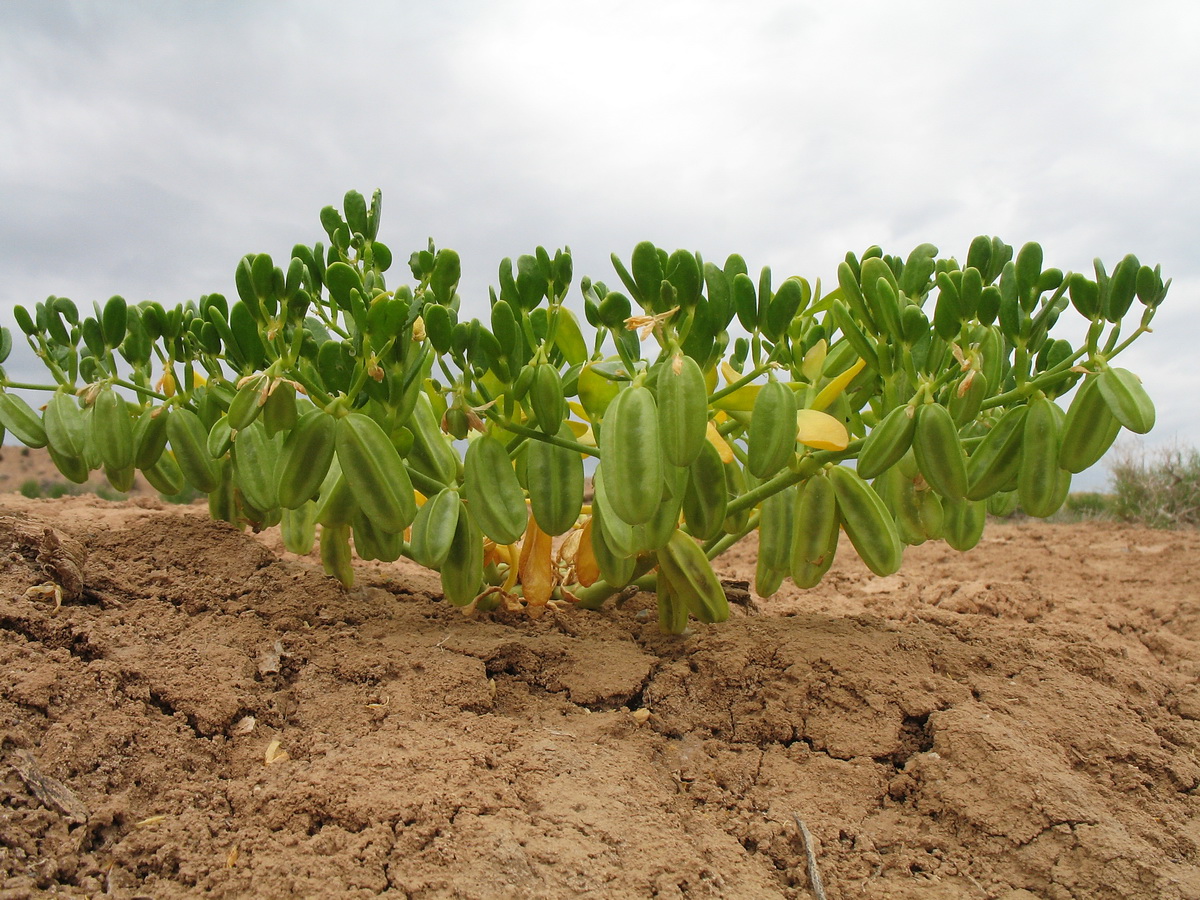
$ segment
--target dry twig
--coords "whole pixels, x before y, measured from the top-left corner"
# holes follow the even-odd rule
[[[798,827],[801,837],[807,861],[808,873],[811,888],[817,900],[827,900],[822,881],[818,868],[811,834],[803,821],[797,813],[793,812],[793,817]]]

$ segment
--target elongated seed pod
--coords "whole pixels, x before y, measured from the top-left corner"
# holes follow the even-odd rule
[[[1021,456],[1018,472],[1018,494],[1022,508],[1033,517],[1047,517],[1058,508],[1054,504],[1057,491],[1059,469],[1057,463],[1061,441],[1059,426],[1061,412],[1049,398],[1041,396],[1029,402],[1023,430]]]
[[[309,555],[313,547],[316,535],[316,501],[308,501],[296,509],[283,509],[281,520],[281,535],[285,548],[290,552],[300,555]]]
[[[968,478],[969,482],[966,498],[972,500],[982,500],[998,492],[1009,489],[1009,484],[1014,490],[1019,465],[1024,422],[1028,407],[1020,406],[1011,409],[997,422],[973,451],[968,461]]]
[[[598,508],[594,506],[591,534],[593,552],[601,577],[608,584],[614,588],[624,587],[632,578],[636,564],[635,557],[622,554],[615,549],[607,534],[603,514]]]
[[[134,450],[132,421],[125,401],[112,387],[105,387],[99,391],[93,406],[92,438],[95,442],[100,456],[106,467],[119,471],[130,468],[134,462]]]
[[[272,437],[277,433],[290,431],[298,421],[299,411],[297,403],[295,386],[292,382],[284,380],[274,385],[262,409],[262,420],[268,436]]]
[[[186,483],[183,474],[172,452],[163,452],[153,465],[142,469],[142,474],[153,488],[161,494],[168,496],[174,496],[183,491]]]
[[[337,579],[346,589],[354,585],[354,574],[352,565],[350,544],[351,528],[348,524],[322,525],[320,532],[320,554],[325,573]]]
[[[882,501],[872,488],[854,472],[843,466],[834,466],[827,470],[836,494],[839,515],[846,532],[859,556],[871,571],[880,576],[890,575],[899,569],[902,558],[902,547],[895,524]]]
[[[155,465],[165,448],[167,441],[167,421],[169,417],[169,408],[165,406],[144,409],[134,426],[135,466],[144,470]]]
[[[358,504],[377,528],[396,534],[405,530],[415,517],[416,509],[412,485],[403,461],[392,442],[375,420],[361,413],[349,413],[337,421],[335,443],[339,463]]]
[[[858,456],[856,468],[862,478],[870,480],[899,461],[912,445],[916,422],[915,408],[905,405],[894,408],[869,433]]]
[[[48,445],[64,457],[83,458],[87,436],[83,413],[74,397],[62,391],[57,391],[48,399],[43,419],[44,428],[48,441]]]
[[[936,491],[944,496],[959,499],[965,496],[969,485],[966,456],[954,422],[948,409],[940,404],[928,403],[922,405],[917,412],[912,444],[918,468],[928,484]]]
[[[726,481],[726,471],[718,450],[706,439],[699,454],[688,470],[688,479],[683,498],[682,509],[685,522],[690,533],[701,540],[711,540],[721,533],[728,503],[728,487]]]
[[[638,552],[638,546],[634,532],[634,526],[631,526],[613,512],[611,502],[608,497],[606,477],[603,463],[600,463],[593,474],[593,506],[594,516],[603,518],[604,530],[609,544],[619,557],[634,557]]]
[[[48,443],[46,447],[52,461],[61,474],[73,483],[80,484],[86,483],[90,475],[90,471],[83,456],[69,456],[58,452],[53,443]]]
[[[986,519],[987,500],[963,500],[945,499],[943,503],[944,517],[944,538],[947,544],[958,551],[966,551],[977,545],[982,535]]]
[[[501,442],[487,435],[482,435],[471,442],[465,454],[463,490],[468,510],[486,536],[498,544],[507,545],[520,540],[527,523],[527,512],[524,494],[507,451]]]
[[[660,435],[664,457],[671,466],[689,467],[700,454],[705,443],[708,421],[708,393],[702,370],[696,361],[680,352],[665,363],[659,371],[656,387],[656,396]]]
[[[538,426],[545,434],[556,435],[567,415],[568,409],[563,390],[562,380],[557,368],[549,363],[542,363],[535,368],[533,380],[529,392],[529,400]]]
[[[422,391],[418,396],[413,412],[408,421],[408,427],[413,436],[413,443],[405,457],[407,462],[413,469],[445,486],[451,486],[458,481],[459,458],[448,438],[441,430],[439,421],[428,395]]]
[[[832,564],[838,543],[839,527],[836,495],[831,481],[822,473],[809,478],[798,487],[795,503],[795,516],[790,570],[793,581],[801,588],[810,588],[818,584]]]
[[[674,585],[665,570],[660,568],[656,581],[656,595],[659,627],[662,634],[682,635],[687,629],[688,619],[688,608],[680,595],[680,588]]]
[[[412,535],[410,545],[410,554],[417,563],[430,569],[439,570],[445,562],[454,538],[462,505],[457,492],[448,488],[429,498],[417,512],[412,525]]]
[[[749,431],[747,451],[747,470],[758,479],[770,478],[784,468],[795,453],[797,429],[797,407],[795,395],[787,385],[773,381],[762,386],[755,400]]]
[[[230,429],[235,432],[247,427],[257,419],[262,409],[260,402],[263,398],[264,389],[269,382],[269,378],[264,374],[260,374],[245,382],[236,392],[230,404],[227,415]]]
[[[896,524],[898,536],[903,544],[913,546],[923,544],[928,538],[922,523],[919,504],[913,479],[904,476],[896,466],[881,473],[872,483],[873,488],[883,501]]]
[[[322,410],[314,409],[302,416],[284,441],[279,460],[278,494],[281,507],[294,510],[316,496],[334,458],[336,445],[336,420]]]
[[[233,476],[235,486],[250,506],[262,513],[267,514],[279,507],[277,470],[282,438],[269,438],[261,423],[256,422],[240,430],[232,451]]]
[[[1115,441],[1120,432],[1121,424],[1111,412],[1098,386],[1098,377],[1087,377],[1079,387],[1067,411],[1057,463],[1061,468],[1071,473],[1079,473],[1098,463]]]
[[[208,434],[197,414],[185,408],[178,408],[172,412],[168,421],[168,438],[179,467],[188,483],[199,492],[208,494],[216,490],[220,483],[220,474],[215,461],[208,450],[207,443]]]
[[[631,526],[648,522],[659,504],[663,479],[659,424],[653,395],[646,387],[636,386],[622,391],[610,404],[606,412],[600,437],[601,457],[609,464],[606,486],[612,511]]]
[[[477,597],[483,585],[483,551],[482,534],[470,515],[459,515],[453,540],[445,562],[441,569],[441,582],[444,596],[453,606],[467,606]]]
[[[787,488],[768,497],[762,501],[759,524],[759,559],[770,569],[786,574],[790,571],[795,505],[795,488]]]
[[[47,441],[47,436],[41,419],[23,398],[6,391],[0,391],[0,425],[26,446],[33,448],[45,447]]]
[[[1153,402],[1145,390],[1139,378],[1129,370],[1121,368],[1107,368],[1099,374],[1098,387],[1113,416],[1125,427],[1138,434],[1145,434],[1151,430],[1155,421],[1155,410]]]
[[[665,573],[689,612],[701,622],[709,624],[727,620],[730,612],[727,597],[704,552],[692,537],[676,530],[667,543],[658,553],[660,571]]]
[[[579,454],[569,449],[538,440],[530,440],[528,448],[526,475],[532,513],[541,529],[552,536],[564,533],[574,525],[582,509],[584,489],[584,475],[582,459]],[[559,435],[565,438],[572,435],[565,422]]]

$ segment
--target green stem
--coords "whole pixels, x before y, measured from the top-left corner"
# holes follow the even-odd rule
[[[502,428],[520,436],[541,441],[586,455],[600,458],[599,450],[594,447],[589,447],[576,441],[570,440],[553,435],[549,435],[539,430],[516,423],[509,419],[499,416],[495,419]]]
[[[641,590],[651,590],[655,583],[655,575],[650,571],[654,566],[653,556],[647,555],[637,561],[634,572],[634,578],[624,587],[615,587],[602,580],[595,583],[574,593],[579,602],[577,606],[582,609],[599,610],[605,601],[626,587],[634,586]]]
[[[1074,354],[1040,375],[1009,391],[984,400],[980,409],[987,409],[1006,405],[1012,401],[1024,399],[1036,391],[1052,385],[1061,379],[1087,352],[1087,348],[1080,348]]]
[[[170,398],[163,394],[121,378],[113,378],[112,384],[132,390],[140,395],[151,397],[158,400],[165,401]]]
[[[714,559],[756,529],[760,520],[760,514],[756,512],[748,518],[746,527],[739,532],[724,535],[705,544],[704,548],[706,556],[710,560]]]
[[[709,396],[709,404],[713,405],[718,401],[729,395],[735,391],[751,383],[757,378],[769,370],[771,366],[770,363],[761,365],[755,367],[753,371]]]
[[[7,389],[16,389],[33,390],[56,391],[64,385],[59,384],[53,385],[48,385],[4,380],[4,387]]]

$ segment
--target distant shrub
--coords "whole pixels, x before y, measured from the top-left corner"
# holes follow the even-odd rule
[[[1118,454],[1111,468],[1114,490],[1112,512],[1116,518],[1157,528],[1176,528],[1200,525],[1200,450],[1174,446],[1147,451],[1141,447],[1118,447]]]
[[[20,487],[20,493],[27,498],[32,499],[36,499],[42,496],[42,490],[40,482],[31,478],[24,481]]]
[[[1095,492],[1078,492],[1069,495],[1063,509],[1071,520],[1091,520],[1112,518],[1113,512],[1114,499],[1112,495]]]

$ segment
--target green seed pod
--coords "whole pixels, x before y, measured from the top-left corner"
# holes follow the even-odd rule
[[[951,393],[948,406],[952,419],[956,426],[961,427],[973,421],[978,415],[989,392],[987,377],[980,371],[972,369],[966,373],[955,386]]]
[[[106,386],[100,390],[93,405],[92,428],[92,439],[95,443],[101,459],[106,468],[119,472],[131,468],[134,463],[133,425],[126,402],[112,387]]]
[[[445,434],[441,430],[439,420],[428,395],[421,391],[407,425],[413,436],[413,443],[405,459],[413,469],[444,486],[451,486],[457,483],[460,463],[457,453]]]
[[[678,596],[690,613],[703,623],[710,624],[727,620],[730,613],[727,597],[705,554],[692,537],[676,530],[657,556],[661,571],[666,574],[671,584],[678,592]]]
[[[411,557],[420,565],[435,570],[440,570],[448,557],[456,532],[462,504],[456,491],[447,488],[427,500],[417,512],[412,524],[412,536],[410,546]]]
[[[322,525],[320,532],[320,553],[323,567],[327,575],[334,577],[346,588],[353,587],[354,576],[351,560],[351,549],[350,544],[351,528],[349,524],[339,524],[337,525]]]
[[[335,453],[336,437],[336,420],[322,410],[314,409],[303,415],[285,439],[280,455],[278,489],[280,504],[284,509],[296,509],[315,496],[328,472]]]
[[[1098,387],[1110,411],[1122,426],[1138,434],[1144,434],[1150,431],[1155,421],[1155,409],[1152,401],[1135,374],[1124,368],[1108,368],[1101,372],[1098,379]]]
[[[696,459],[689,468],[682,506],[683,516],[690,534],[702,540],[710,540],[721,534],[729,498],[725,467],[716,448],[709,442],[705,440]]]
[[[386,532],[401,533],[414,520],[416,509],[413,488],[403,461],[396,448],[376,421],[361,413],[350,413],[337,420],[335,439],[336,452],[343,473],[359,505],[375,526]]]
[[[262,410],[262,420],[268,436],[272,437],[278,433],[290,431],[297,422],[299,412],[296,400],[297,394],[295,385],[289,381],[283,380],[276,384],[268,396]]]
[[[262,409],[260,402],[263,398],[263,389],[269,382],[269,377],[260,374],[245,382],[237,391],[230,404],[228,415],[228,423],[231,430],[236,433],[247,427],[257,419]]]
[[[818,584],[833,563],[839,537],[839,525],[836,496],[831,480],[822,473],[812,476],[799,486],[795,501],[795,517],[790,567],[792,579],[799,588],[810,588]]]
[[[301,555],[308,555],[312,550],[316,535],[316,501],[309,501],[296,509],[283,509],[281,520],[281,535],[285,547],[289,552]]]
[[[987,513],[996,517],[1003,518],[1012,515],[1019,505],[1019,501],[1016,490],[994,494],[986,500]]]
[[[1079,473],[1089,468],[1100,460],[1116,440],[1122,425],[1112,414],[1099,388],[1097,377],[1087,377],[1079,387],[1067,412],[1058,459],[1058,466],[1071,473]]]
[[[954,549],[965,552],[976,546],[981,538],[986,520],[987,502],[983,500],[956,499],[947,498],[943,499],[944,527],[943,539]]]
[[[165,406],[144,409],[134,425],[135,465],[144,470],[154,466],[164,451],[167,441],[167,422],[169,415],[169,408]]]
[[[197,414],[185,408],[179,408],[172,411],[168,420],[167,428],[168,438],[177,463],[187,481],[194,489],[206,494],[215,491],[220,484],[220,473],[212,456],[208,451],[207,442],[208,434]]]
[[[163,451],[153,465],[141,469],[143,475],[151,486],[162,495],[173,496],[182,492],[187,484],[173,453]]]
[[[441,582],[444,596],[452,605],[460,607],[469,605],[478,595],[483,585],[483,550],[482,535],[470,515],[459,515],[456,528],[449,552],[441,570]]]
[[[584,475],[582,457],[572,450],[538,440],[531,440],[528,445],[527,480],[532,513],[542,531],[552,536],[565,533],[574,525],[582,509],[584,488]],[[564,422],[559,436],[566,438],[572,437],[569,427]]]
[[[528,515],[523,491],[504,445],[491,436],[483,435],[471,442],[465,455],[463,491],[469,511],[485,535],[498,544],[508,545],[519,541],[526,528]]]
[[[859,556],[871,571],[880,576],[890,575],[899,569],[902,559],[902,546],[893,520],[881,499],[869,485],[850,469],[840,465],[831,467],[827,472],[836,493],[839,515],[846,532]]]
[[[983,500],[995,493],[1015,488],[1021,451],[1024,421],[1028,408],[1022,405],[1011,408],[991,429],[972,453],[968,461],[969,486],[966,496],[968,500]]]
[[[53,462],[60,473],[70,481],[77,484],[85,484],[90,476],[90,471],[83,456],[70,456],[60,453],[55,447],[53,443],[48,443],[46,448]]]
[[[603,462],[593,472],[593,514],[598,520],[602,519],[607,542],[617,556],[624,558],[637,556],[638,548],[634,527],[631,526],[613,512],[607,489]]]
[[[673,466],[688,467],[696,460],[705,442],[708,423],[708,393],[703,373],[698,363],[689,356],[678,352],[660,368],[656,386],[656,398],[660,435],[665,460]]]
[[[601,457],[609,463],[607,488],[612,511],[629,525],[636,525],[648,522],[658,506],[663,478],[659,423],[653,394],[644,386],[629,387],[617,395],[607,409],[600,436]]]
[[[965,496],[968,486],[967,459],[954,422],[948,409],[936,403],[925,403],[917,410],[913,441],[913,449],[918,467],[922,475],[932,488],[945,497],[961,498]]]
[[[49,447],[64,457],[71,458],[83,458],[87,438],[84,415],[75,397],[62,391],[56,391],[48,400],[43,419],[44,430],[47,436]]]
[[[568,410],[564,395],[561,377],[556,367],[548,363],[543,363],[535,368],[533,380],[530,390],[530,403],[539,428],[545,433],[551,435],[558,434],[560,427],[566,418]]]
[[[793,539],[793,519],[795,511],[795,492],[793,488],[788,488],[769,496],[761,504],[759,527],[759,541],[758,558],[769,569],[786,573],[790,571]]]
[[[278,489],[278,464],[283,438],[269,438],[261,423],[254,423],[240,431],[232,449],[233,480],[236,488],[251,507],[269,517],[273,510],[279,508]]]
[[[1060,420],[1063,414],[1052,401],[1043,395],[1029,402],[1023,430],[1022,445],[1018,474],[1018,494],[1022,508],[1033,517],[1047,517],[1058,508],[1054,505],[1059,479],[1057,461],[1061,441]]]
[[[915,408],[904,404],[891,410],[869,433],[858,456],[856,468],[862,478],[869,480],[874,478],[897,463],[911,447],[916,425]]]
[[[233,432],[229,425],[228,415],[221,415],[210,429],[205,442],[209,453],[215,461],[224,458],[233,447]]]
[[[797,405],[795,395],[789,386],[773,380],[762,386],[756,398],[751,417],[748,440],[748,453],[747,470],[758,479],[767,479],[781,471],[795,455],[797,428]]]
[[[666,570],[660,567],[656,583],[656,596],[659,627],[662,634],[675,635],[683,634],[687,631],[688,617],[688,609],[680,595],[680,589],[671,582]]]
[[[240,529],[244,527],[240,522],[237,503],[232,478],[232,468],[228,458],[212,462],[216,471],[216,487],[208,493],[209,514],[214,520],[227,522],[236,526]]]
[[[41,419],[23,398],[5,391],[0,391],[0,425],[25,445],[32,448],[38,448],[46,446],[48,439]]]

